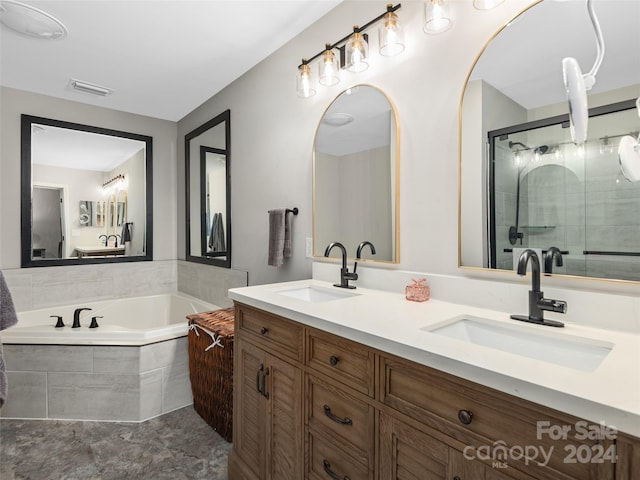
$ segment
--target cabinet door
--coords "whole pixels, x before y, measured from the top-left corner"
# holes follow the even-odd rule
[[[266,454],[264,442],[266,437],[267,416],[267,400],[260,392],[262,385],[262,375],[267,367],[267,354],[253,345],[238,338],[235,341],[234,396],[234,414],[233,418],[234,428],[233,457],[239,457],[230,462],[230,470],[234,468],[239,458],[239,469],[248,470],[257,478],[263,479],[266,465]],[[245,478],[234,471],[235,478]]]
[[[379,480],[441,480],[454,477],[449,476],[449,447],[441,441],[400,421],[394,417],[380,413]]]
[[[267,479],[282,480],[299,480],[303,478],[303,418],[302,373],[300,369],[275,357],[269,356],[268,368],[265,372],[265,393],[268,397],[267,428]]]
[[[504,464],[492,468],[477,460],[466,458],[460,451],[450,447],[444,442],[439,432],[432,430],[430,435],[424,431],[429,430],[423,426],[424,432],[391,416],[380,413],[380,456],[379,460],[380,480],[441,480],[445,479],[458,480],[534,480],[533,478]]]

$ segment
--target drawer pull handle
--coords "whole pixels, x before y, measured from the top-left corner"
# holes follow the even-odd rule
[[[461,423],[465,425],[467,425],[471,424],[473,416],[473,413],[467,410],[459,410],[458,413],[458,418]]]
[[[353,422],[349,417],[341,418],[335,415],[331,412],[331,408],[327,405],[325,404],[323,408],[324,408],[324,412],[327,417],[333,421],[339,424],[344,425],[352,425]]]
[[[325,459],[324,461],[323,459],[323,464],[324,470],[331,479],[336,480],[350,480],[348,476],[341,477],[332,471],[330,463]]]
[[[329,361],[332,366],[336,366],[338,364],[339,360],[339,358],[333,355],[332,355],[329,360]]]
[[[462,479],[458,476],[454,476],[453,479],[454,480],[460,480]]]
[[[261,327],[260,331],[261,335],[265,335],[268,331],[269,330],[265,327]]]

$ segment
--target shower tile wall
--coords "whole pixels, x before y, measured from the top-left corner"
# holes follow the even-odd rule
[[[545,249],[554,246],[570,253],[564,256],[564,267],[554,267],[554,272],[593,277],[626,279],[640,281],[640,256],[585,255],[583,251],[640,252],[640,183],[631,183],[622,175],[617,156],[617,141],[604,148],[600,139],[588,142],[582,149],[563,144],[557,161],[524,170],[521,179],[519,231],[524,234],[522,246]],[[513,255],[503,250],[512,248],[508,239],[508,228],[515,223],[516,187],[516,169],[511,167],[496,177],[496,208],[497,268],[513,269]],[[496,162],[513,162],[513,152],[496,148]],[[519,242],[512,247],[521,247]]]

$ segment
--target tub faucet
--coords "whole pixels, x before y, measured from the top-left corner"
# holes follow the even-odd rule
[[[356,260],[353,271],[354,275],[356,272],[358,263],[357,260],[361,259],[361,256],[363,248],[368,245],[370,247],[372,255],[376,255],[376,251],[374,245],[369,241],[364,241],[359,244],[359,245],[357,249]]]
[[[340,272],[340,284],[334,284],[335,287],[346,288],[351,289],[355,289],[356,287],[348,284],[349,280],[357,280],[358,276],[355,271],[352,273],[348,271],[347,263],[347,253],[345,247],[341,243],[337,242],[331,242],[326,248],[324,254],[325,258],[329,256],[330,252],[334,247],[338,247],[341,251],[342,257],[342,266]]]
[[[84,308],[79,308],[75,309],[74,314],[74,316],[72,328],[77,328],[81,327],[80,322],[80,316],[81,312],[85,310],[89,311],[93,309],[86,307],[82,307]]]
[[[555,258],[555,265],[559,267],[563,267],[563,260],[561,252],[556,246],[551,246],[547,251],[544,257],[544,273],[547,275],[552,274],[553,262]]]
[[[543,292],[540,289],[540,264],[537,254],[532,249],[525,249],[519,257],[517,268],[518,275],[522,276],[526,275],[527,264],[531,262],[532,283],[532,287],[529,293],[529,312],[528,316],[520,315],[511,315],[510,318],[521,321],[542,325],[556,327],[565,327],[562,322],[551,320],[545,320],[543,314],[544,310],[566,314],[567,304],[563,301],[544,298]]]

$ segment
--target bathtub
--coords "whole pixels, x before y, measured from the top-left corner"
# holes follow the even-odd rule
[[[56,419],[132,422],[140,422],[192,404],[193,400],[189,376],[188,329],[186,315],[220,308],[215,305],[180,293],[103,301],[88,302],[29,311],[18,312],[18,324],[1,332],[9,388],[7,401],[0,411],[1,418]],[[92,308],[80,315],[81,328],[72,328],[74,309],[83,307]],[[56,319],[50,315],[61,315],[65,324],[64,328],[55,328]],[[98,328],[88,328],[93,316],[98,316]]]
[[[187,314],[213,310],[220,307],[181,293],[100,301],[90,301],[64,306],[58,306],[35,310],[18,312],[18,324],[2,332],[1,339],[3,344],[45,344],[68,345],[116,345],[139,346],[188,335]],[[72,328],[74,312],[76,308],[91,308],[91,311],[82,311],[80,317],[81,328]],[[62,316],[65,327],[55,328],[56,320],[50,316]],[[103,318],[97,318],[98,328],[88,328],[92,318],[97,316]]]

